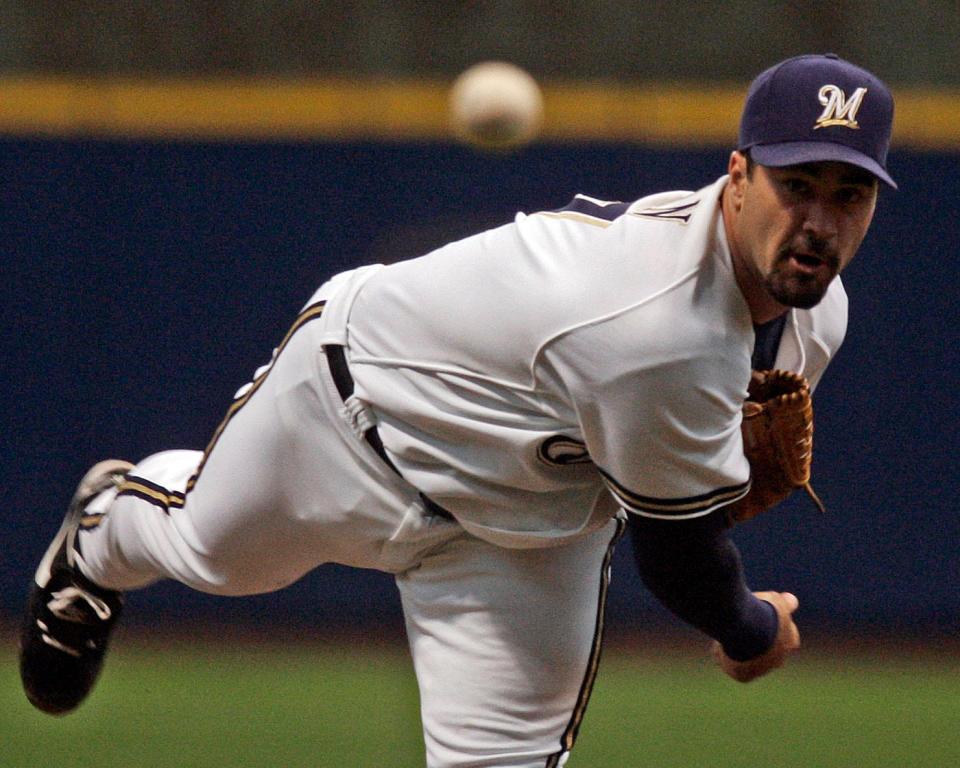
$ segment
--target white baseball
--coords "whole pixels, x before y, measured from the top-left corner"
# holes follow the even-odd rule
[[[452,128],[458,138],[484,149],[510,149],[526,144],[538,134],[543,118],[543,96],[538,83],[528,72],[513,64],[501,61],[487,61],[472,66],[458,76],[451,89],[449,102]]]

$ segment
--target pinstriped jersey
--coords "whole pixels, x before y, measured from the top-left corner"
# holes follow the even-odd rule
[[[740,444],[740,413],[750,375],[754,332],[749,310],[736,284],[718,205],[725,177],[697,192],[660,193],[629,204],[608,203],[579,195],[567,209],[518,215],[513,222],[448,245],[422,257],[372,270],[354,299],[347,323],[347,347],[358,398],[368,404],[378,420],[383,444],[405,478],[452,513],[475,535],[509,546],[545,546],[600,526],[619,507],[646,516],[680,519],[703,515],[747,493],[750,469]],[[845,329],[845,301],[832,300],[796,314],[817,315],[815,325],[834,350]],[[828,357],[810,355],[805,373],[817,379]],[[829,293],[843,292],[838,278]]]

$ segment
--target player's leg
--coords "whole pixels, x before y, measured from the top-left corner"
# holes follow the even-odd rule
[[[279,465],[282,424],[276,417],[277,403],[272,371],[253,398],[234,413],[206,456],[200,451],[169,451],[151,456],[134,466],[124,462],[106,465],[117,470],[103,472],[98,464],[82,480],[61,528],[36,571],[21,632],[20,672],[27,698],[40,709],[57,715],[72,710],[87,696],[100,670],[110,634],[122,606],[121,590],[136,588],[161,578],[172,578],[204,591],[237,593],[261,591],[289,581],[310,564],[287,552],[297,522],[289,516],[282,486],[271,470],[271,464]],[[187,492],[193,478],[198,478],[195,486]]]
[[[242,388],[205,451],[166,451],[147,458],[132,469],[117,491],[93,503],[91,510],[105,506],[103,518],[80,534],[83,572],[96,583],[116,589],[135,588],[160,578],[174,579],[200,591],[222,594],[252,594],[279,589],[325,561],[396,571],[390,560],[398,548],[384,543],[399,538],[398,527],[407,535],[411,518],[423,512],[417,491],[400,479],[352,429],[321,344],[325,327],[319,320],[316,324],[299,322],[252,385]],[[415,551],[422,531],[414,526],[409,546]]]
[[[168,451],[150,456],[133,467],[113,497],[95,501],[90,511],[104,503],[106,512],[98,524],[83,530],[79,538],[83,573],[97,583],[117,590],[139,587],[159,579],[173,579],[201,591],[219,594],[254,594],[282,588],[323,562],[363,556],[359,551],[344,551],[343,546],[363,549],[362,535],[350,540],[343,531],[347,512],[367,491],[364,468],[358,466],[349,443],[339,434],[336,415],[327,419],[314,376],[318,352],[307,335],[297,335],[286,345],[254,391],[238,398],[206,451]],[[396,507],[389,511],[395,528],[399,515]]]
[[[497,547],[465,535],[439,549],[415,568],[398,576],[411,649],[419,685],[428,763],[431,767],[470,766],[550,767],[563,765],[575,739],[590,694],[598,662],[610,556],[621,525],[614,520],[603,529],[563,547],[535,550],[511,550]]]
[[[118,591],[143,586],[161,578],[175,579],[198,590],[221,594],[250,594],[278,589],[327,561],[397,570],[425,547],[448,535],[453,523],[426,520],[417,492],[397,477],[350,427],[313,326],[307,324],[288,336],[271,365],[262,370],[252,386],[242,389],[206,451],[167,451],[99,479],[92,494],[79,490],[65,524],[71,536],[58,536],[44,561],[60,563],[59,551],[70,552],[55,582],[48,579],[42,563],[27,609],[21,659],[23,680],[29,696],[41,709],[64,712],[82,700],[95,678],[120,601]],[[64,664],[48,664],[48,652],[57,653]]]

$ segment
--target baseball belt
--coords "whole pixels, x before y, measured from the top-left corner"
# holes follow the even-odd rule
[[[344,347],[340,345],[326,345],[324,347],[331,375],[341,399],[345,402],[352,396],[355,387],[353,378],[349,370]],[[365,440],[389,468],[401,478],[402,474],[390,458],[385,449],[376,425],[372,425],[362,434]],[[453,520],[453,515],[420,491],[418,492],[422,502],[430,513],[442,517]]]

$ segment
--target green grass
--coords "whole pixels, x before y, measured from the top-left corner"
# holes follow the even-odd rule
[[[756,768],[935,768],[960,765],[960,667],[951,659],[901,649],[897,656],[860,654],[825,657],[798,656],[787,667],[745,686],[721,676],[710,662],[675,657],[662,665],[611,654],[604,666],[572,766],[624,766]]]
[[[270,646],[237,641],[146,644],[120,637],[95,694],[74,714],[55,719],[34,711],[21,694],[12,639],[0,651],[0,766],[7,768],[137,768],[353,766],[423,766],[416,686],[405,650],[388,646],[313,643]],[[637,766],[697,768],[927,768],[960,765],[960,670],[956,654],[905,649],[884,652],[864,650],[831,656],[809,651],[770,677],[742,687],[720,675],[696,645],[658,657],[652,650],[608,649],[570,768]]]

